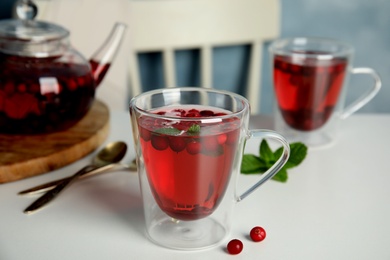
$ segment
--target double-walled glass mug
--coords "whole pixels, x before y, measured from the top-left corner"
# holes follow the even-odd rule
[[[130,101],[130,110],[144,210],[147,234],[152,241],[165,247],[184,250],[201,249],[217,245],[226,237],[230,230],[233,206],[277,173],[289,158],[289,143],[279,134],[269,130],[248,130],[249,112],[249,105],[247,100],[241,96],[230,92],[193,87],[183,88],[159,89],[141,94]],[[252,187],[240,194],[236,193],[236,180],[240,170],[245,141],[254,138],[268,138],[283,144],[283,154],[277,161]]]
[[[381,80],[377,73],[371,68],[352,68],[353,49],[350,45],[336,40],[321,38],[288,38],[275,40],[269,47],[273,71],[273,83],[276,100],[275,117],[275,129],[286,137],[290,141],[301,141],[312,147],[317,147],[332,143],[335,139],[340,125],[340,121],[348,117],[369,102],[378,92],[381,86]],[[347,79],[350,74],[367,74],[373,77],[375,83],[364,94],[346,107],[345,103],[347,88]]]

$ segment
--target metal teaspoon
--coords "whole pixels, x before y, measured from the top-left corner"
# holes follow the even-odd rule
[[[93,160],[93,163],[84,167],[73,175],[63,180],[54,188],[48,191],[34,202],[28,207],[23,212],[28,214],[32,213],[41,208],[47,204],[60,194],[63,190],[75,181],[81,176],[89,171],[95,170],[102,167],[119,162],[123,158],[126,153],[127,149],[127,145],[123,142],[113,142],[108,144],[101,150],[98,153]]]
[[[130,164],[116,163],[107,164],[107,165],[100,167],[94,169],[89,171],[84,172],[80,177],[79,175],[79,179],[83,179],[85,178],[94,176],[100,173],[104,173],[109,171],[109,170],[113,169],[117,170],[117,169],[133,171],[137,171],[137,167],[136,165],[135,158]],[[71,178],[71,175],[70,177],[66,177],[61,179],[56,180],[46,183],[38,185],[19,192],[18,195],[32,195],[41,193],[52,189],[59,184],[67,179]]]

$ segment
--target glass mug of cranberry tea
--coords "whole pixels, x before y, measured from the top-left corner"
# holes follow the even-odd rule
[[[381,87],[381,81],[377,73],[371,68],[352,68],[353,49],[350,45],[335,40],[322,38],[291,38],[275,40],[269,47],[273,71],[273,83],[276,100],[275,113],[275,129],[286,137],[290,141],[301,141],[312,147],[322,147],[328,144],[332,144],[336,137],[340,121],[348,117],[369,102],[378,92]],[[374,83],[363,95],[347,106],[345,104],[347,89],[347,79],[350,74],[367,74],[373,77]]]
[[[233,206],[269,179],[284,166],[289,156],[289,146],[285,138],[272,130],[248,130],[249,112],[249,105],[246,99],[234,93],[200,88],[187,87],[183,88],[161,89],[143,93],[130,101],[130,110],[133,134],[137,156],[137,162],[148,237],[155,243],[170,248],[186,250],[200,249],[215,246],[226,237],[230,229]],[[238,196],[235,189],[236,180],[239,175],[245,140],[268,138],[283,144],[283,154],[271,169],[251,187]]]

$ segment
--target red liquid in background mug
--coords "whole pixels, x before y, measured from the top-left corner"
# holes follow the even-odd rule
[[[96,82],[97,84],[101,78],[94,81],[89,64],[80,64],[66,63],[61,61],[59,57],[41,58],[29,58],[0,54],[0,132],[12,134],[38,134],[51,132],[68,128],[78,122],[86,113],[89,109],[94,99]],[[98,67],[96,62],[91,61],[92,71],[98,69],[103,70],[102,77],[110,66],[108,65]]]
[[[277,101],[282,115],[287,124],[293,128],[298,130],[307,131],[318,129],[324,125],[330,117],[338,100],[339,95],[342,87],[348,62],[346,58],[335,58],[328,60],[317,60],[313,58],[306,58],[303,64],[293,62],[291,57],[279,55],[275,55],[274,60],[274,85]],[[326,53],[310,52],[314,54],[324,54]]]
[[[157,203],[164,212],[175,219],[184,220],[194,220],[206,217],[215,210],[224,196],[230,177],[240,132],[240,118],[219,119],[212,123],[205,124],[195,117],[207,117],[211,118],[220,115],[226,114],[226,112],[216,111],[215,108],[199,106],[180,106],[180,108],[162,108],[154,113],[161,115],[168,115],[178,117],[177,121],[158,119],[146,116],[142,116],[139,120],[140,141],[150,188]],[[184,121],[179,118],[190,117],[194,120]]]

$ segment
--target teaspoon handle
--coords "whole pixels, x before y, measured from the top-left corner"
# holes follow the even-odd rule
[[[20,195],[41,193],[42,192],[49,190],[53,188],[64,181],[65,181],[72,177],[70,176],[71,177],[67,177],[59,179],[35,186],[19,192],[18,194]],[[88,173],[96,171],[96,167],[92,166],[87,166],[82,169],[83,170],[84,170],[83,174],[79,177],[82,178],[87,177],[87,175]]]
[[[41,208],[45,205],[47,204],[55,198],[67,187],[72,183],[87,170],[90,166],[86,166],[80,170],[75,174],[67,179],[63,181],[40,197],[24,210],[24,213],[28,214],[32,213]]]
[[[29,194],[29,195],[44,192],[52,189],[56,186],[72,177],[72,176],[68,177],[67,177],[42,184],[33,187],[19,192],[18,194],[20,195],[24,195]],[[87,178],[115,167],[119,165],[114,163],[113,164],[109,164],[104,166],[99,167],[89,166],[89,168],[84,171],[79,177],[81,179]]]

